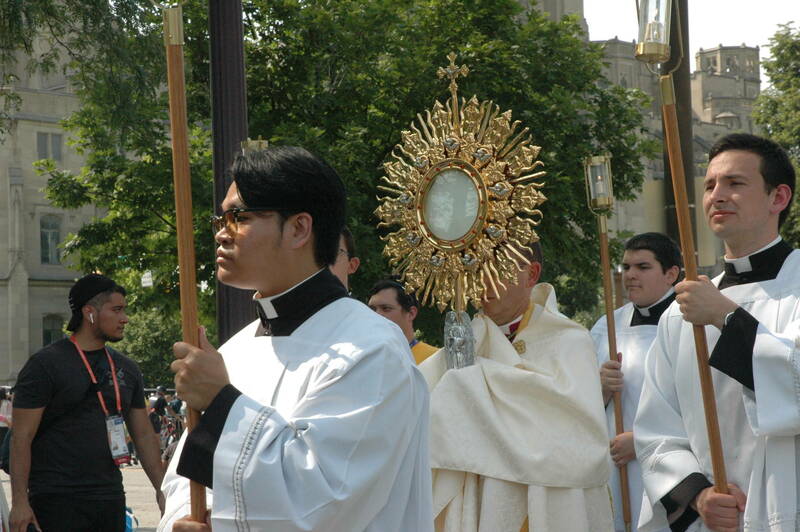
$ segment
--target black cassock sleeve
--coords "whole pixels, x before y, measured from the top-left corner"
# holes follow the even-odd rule
[[[709,359],[709,365],[722,372],[754,391],[753,364],[752,359],[754,346],[759,322],[743,308],[739,307],[724,327]]]
[[[697,512],[689,506],[696,496],[704,489],[712,485],[705,476],[700,473],[693,473],[682,481],[666,495],[660,499],[668,515],[671,515],[681,507],[685,508],[684,512],[674,521],[670,525],[670,529],[674,532],[682,532],[688,529],[691,524],[700,516]]]
[[[217,395],[201,417],[199,424],[187,435],[177,468],[178,474],[197,482],[209,488],[213,488],[213,459],[217,444],[221,436],[228,414],[236,400],[242,393],[232,385],[227,384]]]

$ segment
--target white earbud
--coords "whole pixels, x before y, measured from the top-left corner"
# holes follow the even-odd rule
[[[94,321],[93,314],[90,313],[89,315],[89,319],[90,323],[94,324]]]

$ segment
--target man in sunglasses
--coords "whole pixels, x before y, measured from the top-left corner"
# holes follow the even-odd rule
[[[424,380],[415,367],[402,332],[347,295],[347,291],[328,268],[335,262],[345,215],[345,191],[339,176],[323,161],[300,147],[274,147],[239,155],[231,168],[234,181],[221,205],[226,214],[215,220],[218,279],[229,285],[253,291],[259,317],[216,351],[201,332],[200,348],[179,341],[174,347],[177,391],[190,407],[204,412],[197,427],[182,440],[162,485],[169,501],[159,530],[225,530],[432,531],[430,476],[428,457],[428,392]],[[189,521],[189,478],[208,487],[211,510],[206,524]]]

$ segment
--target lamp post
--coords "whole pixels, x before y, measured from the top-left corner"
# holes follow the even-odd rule
[[[221,214],[221,204],[231,183],[228,171],[240,147],[240,143],[248,137],[242,10],[241,0],[210,0],[208,4],[208,17],[210,44],[210,66],[213,146],[214,200],[216,214]],[[217,281],[216,295],[218,336],[221,344],[226,341],[255,317],[252,300],[252,292],[231,287]]]
[[[590,210],[598,217],[598,229],[605,309],[609,355],[612,360],[621,361],[617,352],[611,272],[608,239],[607,217],[613,206],[613,187],[610,164],[611,155],[599,155],[585,159],[584,164],[586,182],[587,200]],[[631,513],[627,465],[622,465],[619,470],[623,518],[625,525],[626,532],[631,532]],[[624,432],[622,409],[621,392],[617,391],[613,393],[615,424],[615,431],[617,435]]]
[[[688,202],[676,107],[675,93],[672,74],[680,64],[683,53],[681,46],[679,59],[672,69],[659,77],[665,140],[671,171],[679,233],[687,280],[697,280],[697,268],[693,235]],[[639,41],[636,46],[636,58],[651,65],[661,65],[670,59],[671,51],[668,44],[671,27],[672,0],[643,0],[641,4],[636,3],[639,10]],[[726,473],[719,429],[716,402],[708,359],[708,351],[704,326],[694,325],[693,330],[708,436],[715,488],[718,493],[728,493]],[[676,27],[681,31],[680,17],[676,17]]]

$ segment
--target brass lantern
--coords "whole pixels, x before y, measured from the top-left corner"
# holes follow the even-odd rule
[[[638,13],[639,17],[639,33],[635,51],[636,59],[652,64],[663,63],[669,60],[670,56],[669,38],[672,8],[672,0],[640,0]]]
[[[587,200],[592,211],[607,211],[612,208],[614,198],[610,164],[611,156],[607,154],[594,156],[584,159],[584,165],[586,180],[587,196]]]

